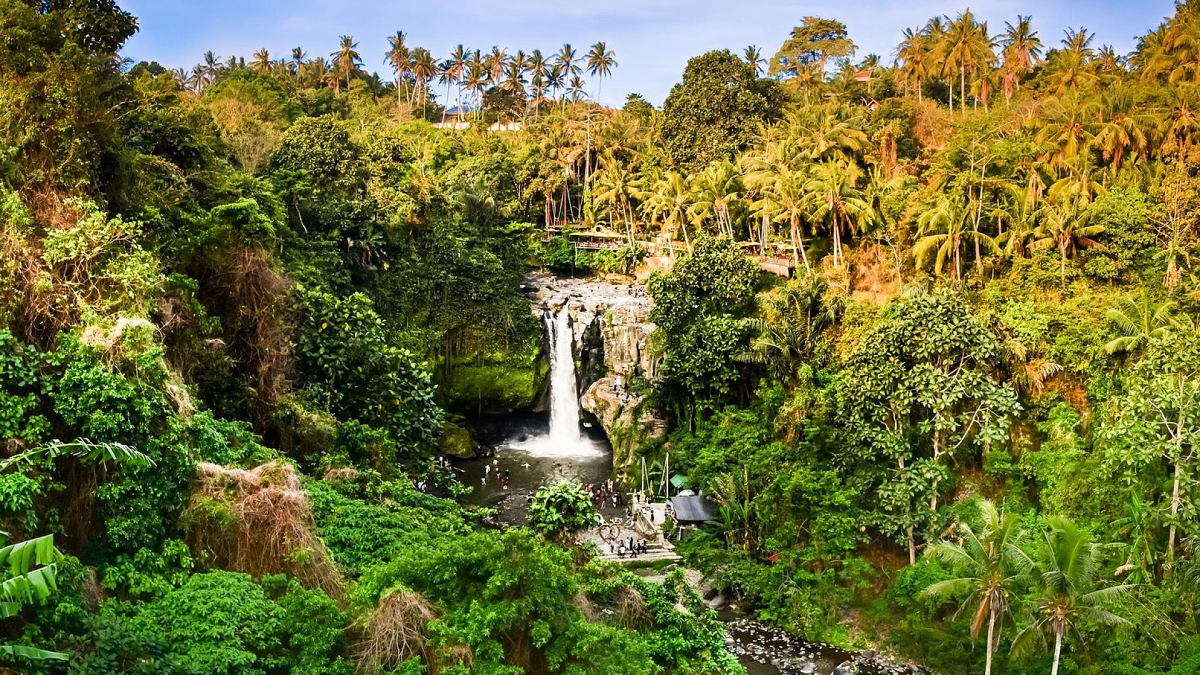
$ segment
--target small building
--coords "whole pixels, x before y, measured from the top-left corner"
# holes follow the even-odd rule
[[[469,128],[471,124],[469,118],[477,112],[463,103],[447,108],[443,115],[443,122],[434,123],[433,127],[441,129],[461,130]]]
[[[693,494],[691,495],[679,495],[670,497],[668,501],[675,520],[681,525],[697,525],[716,519],[716,508],[705,496]]]

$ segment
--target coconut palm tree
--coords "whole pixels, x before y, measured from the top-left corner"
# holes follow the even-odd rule
[[[943,74],[958,73],[960,109],[965,107],[966,87],[968,72],[973,76],[984,69],[990,67],[994,57],[991,41],[987,34],[987,24],[977,22],[972,12],[968,9],[959,14],[947,27],[945,35],[941,42],[941,49],[939,55],[943,64]],[[950,106],[953,110],[953,87],[950,89]]]
[[[1039,211],[1040,225],[1035,229],[1030,247],[1032,250],[1054,247],[1060,252],[1060,282],[1065,288],[1065,269],[1067,259],[1073,255],[1077,248],[1090,246],[1096,243],[1092,237],[1104,231],[1104,226],[1084,224],[1085,219],[1079,210],[1067,203],[1055,200],[1046,202]]]
[[[495,86],[501,82],[504,72],[505,65],[507,61],[507,55],[506,50],[497,46],[493,46],[491,50],[484,58],[484,68],[490,85]]]
[[[1136,159],[1149,151],[1150,141],[1147,131],[1149,123],[1145,115],[1140,113],[1131,91],[1123,85],[1117,84],[1107,88],[1101,93],[1098,108],[1100,120],[1093,125],[1095,130],[1091,140],[1091,146],[1098,150],[1105,161],[1109,162],[1114,174],[1119,170],[1125,157],[1129,155]]]
[[[388,37],[389,49],[385,55],[385,62],[391,65],[396,75],[397,102],[406,88],[402,84],[411,71],[411,52],[406,42],[406,34],[402,31],[398,31],[395,35]]]
[[[802,224],[808,213],[805,203],[807,177],[803,171],[795,170],[785,163],[769,162],[747,174],[748,185],[758,192],[759,197],[752,205],[756,217],[763,217],[772,222],[788,222],[793,252],[793,260],[796,268],[803,262],[806,273],[811,274],[811,269],[803,242]]]
[[[1099,76],[1091,70],[1091,61],[1094,56],[1094,51],[1090,46],[1095,36],[1084,28],[1065,30],[1065,37],[1062,41],[1063,48],[1057,51],[1046,65],[1046,69],[1049,74],[1048,84],[1051,91],[1058,94],[1076,90],[1081,86],[1093,84],[1099,80]]]
[[[531,97],[535,103],[535,116],[540,109],[540,105],[545,96],[548,87],[547,76],[547,61],[540,49],[534,49],[528,60],[528,65],[530,76]]]
[[[450,85],[454,84],[457,89],[456,104],[460,104],[462,87],[467,71],[468,66],[469,52],[462,44],[458,44],[443,64],[442,71],[442,76],[447,86],[447,92],[446,105],[443,110],[443,122],[445,122],[446,112],[449,108],[450,92]]]
[[[702,172],[694,176],[690,182],[692,204],[689,210],[689,216],[698,227],[707,222],[715,223],[720,234],[733,238],[732,211],[740,201],[743,190],[741,176],[735,164],[726,160],[712,163]]]
[[[1127,295],[1118,306],[1108,309],[1104,315],[1122,334],[1104,345],[1105,352],[1109,354],[1135,352],[1146,346],[1152,339],[1163,336],[1177,325],[1173,315],[1177,306],[1173,301],[1168,300],[1157,304],[1147,292],[1143,291],[1140,297],[1135,299],[1133,295]]]
[[[605,42],[597,42],[589,51],[585,61],[588,73],[597,79],[597,87],[596,98],[598,99],[602,90],[603,79],[611,76],[613,68],[617,67],[616,55],[615,51],[608,48]]]
[[[546,68],[545,73],[546,82],[554,97],[557,98],[557,92],[562,89],[566,88],[567,84],[566,68],[560,63],[556,62]]]
[[[289,69],[293,76],[298,77],[307,57],[305,50],[301,47],[294,47],[291,51],[291,57],[289,61]]]
[[[1044,645],[1048,637],[1053,639],[1053,658],[1051,675],[1058,675],[1064,639],[1071,635],[1083,639],[1077,630],[1078,623],[1084,619],[1106,626],[1129,624],[1127,620],[1108,609],[1133,587],[1127,585],[1105,586],[1098,580],[1103,557],[1101,545],[1092,541],[1089,536],[1066,518],[1051,518],[1034,557],[1035,565],[1032,576],[1036,594],[1032,607],[1032,623],[1014,639],[1013,650],[1020,653],[1039,639]]]
[[[832,234],[834,267],[839,268],[844,256],[842,252],[842,231],[853,233],[860,229],[860,225],[870,212],[863,193],[856,185],[860,172],[855,164],[833,160],[827,160],[816,165],[811,169],[805,187],[806,194],[802,201],[810,223],[825,223]]]
[[[267,49],[261,49],[254,52],[252,60],[250,65],[252,69],[259,73],[266,74],[270,72],[272,65],[269,53]]]
[[[1025,534],[1017,514],[1001,512],[993,502],[985,500],[980,505],[982,528],[978,533],[967,523],[958,524],[958,533],[961,543],[943,540],[931,545],[926,554],[930,558],[946,563],[959,576],[930,585],[922,593],[941,600],[963,598],[959,611],[972,608],[971,638],[976,640],[986,625],[986,650],[985,675],[991,675],[993,658],[999,634],[997,622],[1001,624],[1011,615],[1012,599],[1030,580],[1028,574],[1034,564],[1021,547]]]
[[[555,63],[563,67],[564,77],[580,76],[582,73],[582,69],[578,63],[578,53],[569,43],[565,43],[555,56]]]
[[[895,54],[895,64],[898,70],[898,74],[906,92],[911,88],[917,92],[918,103],[923,100],[923,92],[924,83],[934,72],[932,65],[934,51],[936,44],[925,29],[915,30],[910,28],[904,31],[902,40]]]
[[[440,72],[438,64],[429,50],[424,48],[417,48],[412,51],[412,63],[411,72],[422,109],[423,116],[428,102],[428,86],[430,81],[438,76]]]
[[[964,239],[972,235],[969,220],[969,210],[964,200],[958,195],[940,195],[932,207],[924,211],[918,218],[918,238],[913,247],[913,253],[918,267],[923,267],[930,254],[935,254],[934,271],[936,275],[941,275],[948,262],[952,263],[952,278],[956,280],[961,279],[962,269],[961,253]]]
[[[687,250],[691,253],[691,244],[687,224],[687,214],[690,203],[690,195],[686,180],[680,172],[666,171],[650,188],[642,206],[643,211],[653,220],[659,220],[668,241],[673,241],[681,228]]]
[[[362,62],[361,56],[357,51],[357,44],[351,36],[343,35],[340,39],[340,44],[338,50],[330,55],[339,73],[345,77],[346,86],[349,90],[352,77],[355,71]],[[340,89],[335,80],[335,96],[340,94]]]
[[[1005,33],[1001,37],[999,43],[1002,48],[1003,64],[1003,88],[1006,102],[1011,102],[1012,95],[1019,87],[1021,78],[1031,72],[1041,59],[1044,46],[1036,31],[1032,29],[1032,16],[1018,16],[1016,24],[1005,22]]]
[[[770,369],[779,380],[791,385],[795,383],[800,366],[813,360],[822,332],[837,321],[837,303],[826,301],[829,281],[821,275],[808,275],[791,279],[781,287],[762,294],[758,298],[759,316],[747,320],[747,324],[755,333],[748,350],[735,357],[740,361],[762,365]]]
[[[625,227],[630,245],[634,244],[636,236],[636,220],[634,216],[633,201],[636,195],[635,176],[625,163],[617,161],[610,153],[602,157],[602,167],[596,174],[594,180],[595,185],[593,194],[597,206],[608,211],[612,223],[614,214],[618,214]]]
[[[743,52],[743,56],[747,63],[754,68],[755,76],[760,77],[764,74],[767,64],[767,60],[763,57],[761,49],[755,45],[748,45]]]

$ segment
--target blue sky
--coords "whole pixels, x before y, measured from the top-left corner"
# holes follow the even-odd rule
[[[341,34],[355,36],[367,68],[392,77],[383,60],[387,36],[404,29],[412,45],[428,47],[440,58],[460,42],[471,48],[490,49],[491,45],[552,53],[568,41],[581,52],[600,39],[617,51],[618,69],[603,85],[601,100],[616,105],[630,92],[639,92],[658,105],[677,81],[688,58],[712,49],[729,48],[739,52],[748,44],[756,44],[770,57],[802,16],[815,14],[844,21],[859,49],[858,56],[876,52],[889,60],[904,27],[919,25],[932,15],[957,13],[967,4],[996,31],[1018,14],[1031,14],[1044,42],[1056,45],[1066,26],[1085,26],[1097,34],[1097,44],[1111,44],[1121,53],[1132,50],[1137,39],[1173,11],[1174,0],[938,0],[847,0],[843,2],[778,0],[321,0],[121,0],[119,4],[139,17],[140,31],[126,45],[125,54],[136,60],[156,60],[170,67],[191,67],[209,48],[223,58],[233,54],[249,57],[257,49],[266,47],[274,57],[287,55],[292,47],[302,46],[312,55],[332,53]]]

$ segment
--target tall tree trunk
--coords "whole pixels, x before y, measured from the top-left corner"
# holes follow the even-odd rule
[[[1174,556],[1176,537],[1176,519],[1181,503],[1180,495],[1181,481],[1181,460],[1176,458],[1175,465],[1171,506],[1170,510],[1172,519],[1169,529],[1168,546],[1166,557],[1166,572],[1169,576],[1174,565]]]
[[[1055,645],[1051,675],[1058,675],[1058,669],[1061,655],[1062,635],[1061,631],[1056,631],[1055,641]]]
[[[994,630],[996,615],[994,610],[989,609],[989,619],[987,639],[985,667],[985,675],[991,675],[994,646]]]
[[[914,528],[911,524],[906,527],[907,544],[910,566],[915,564],[915,554],[916,548],[915,543]],[[898,459],[898,466],[902,471],[905,467],[904,457],[900,456]]]
[[[960,110],[965,110],[965,64],[960,64]]]
[[[1065,267],[1067,256],[1067,247],[1064,245],[1060,245],[1060,285],[1065,288]]]

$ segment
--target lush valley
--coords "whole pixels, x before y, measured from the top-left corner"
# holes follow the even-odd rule
[[[0,0],[0,564],[0,670],[25,673],[481,673],[744,673],[686,567],[759,620],[810,640],[882,652],[935,673],[1200,673],[1200,283],[1194,261],[1200,250],[1200,3],[1184,2],[1128,56],[1021,16],[998,31],[967,11],[904,32],[893,62],[859,53],[842,23],[807,16],[774,53],[714,51],[692,58],[660,110],[634,93],[620,110],[594,102],[619,57],[606,43],[551,52],[459,49],[442,59],[395,33],[387,55],[363,54],[348,35],[331,55],[205,57],[192,71],[122,58],[138,20],[109,0]],[[663,572],[610,563],[574,537],[599,521],[580,485],[548,485],[529,501],[529,526],[500,526],[447,455],[473,456],[487,420],[545,407],[550,359],[547,274],[618,282],[637,307],[584,299],[590,340],[610,353],[578,354],[584,405],[608,433],[625,491],[668,475],[711,499],[717,518],[680,536],[681,564]],[[369,72],[383,55],[392,72]]]

